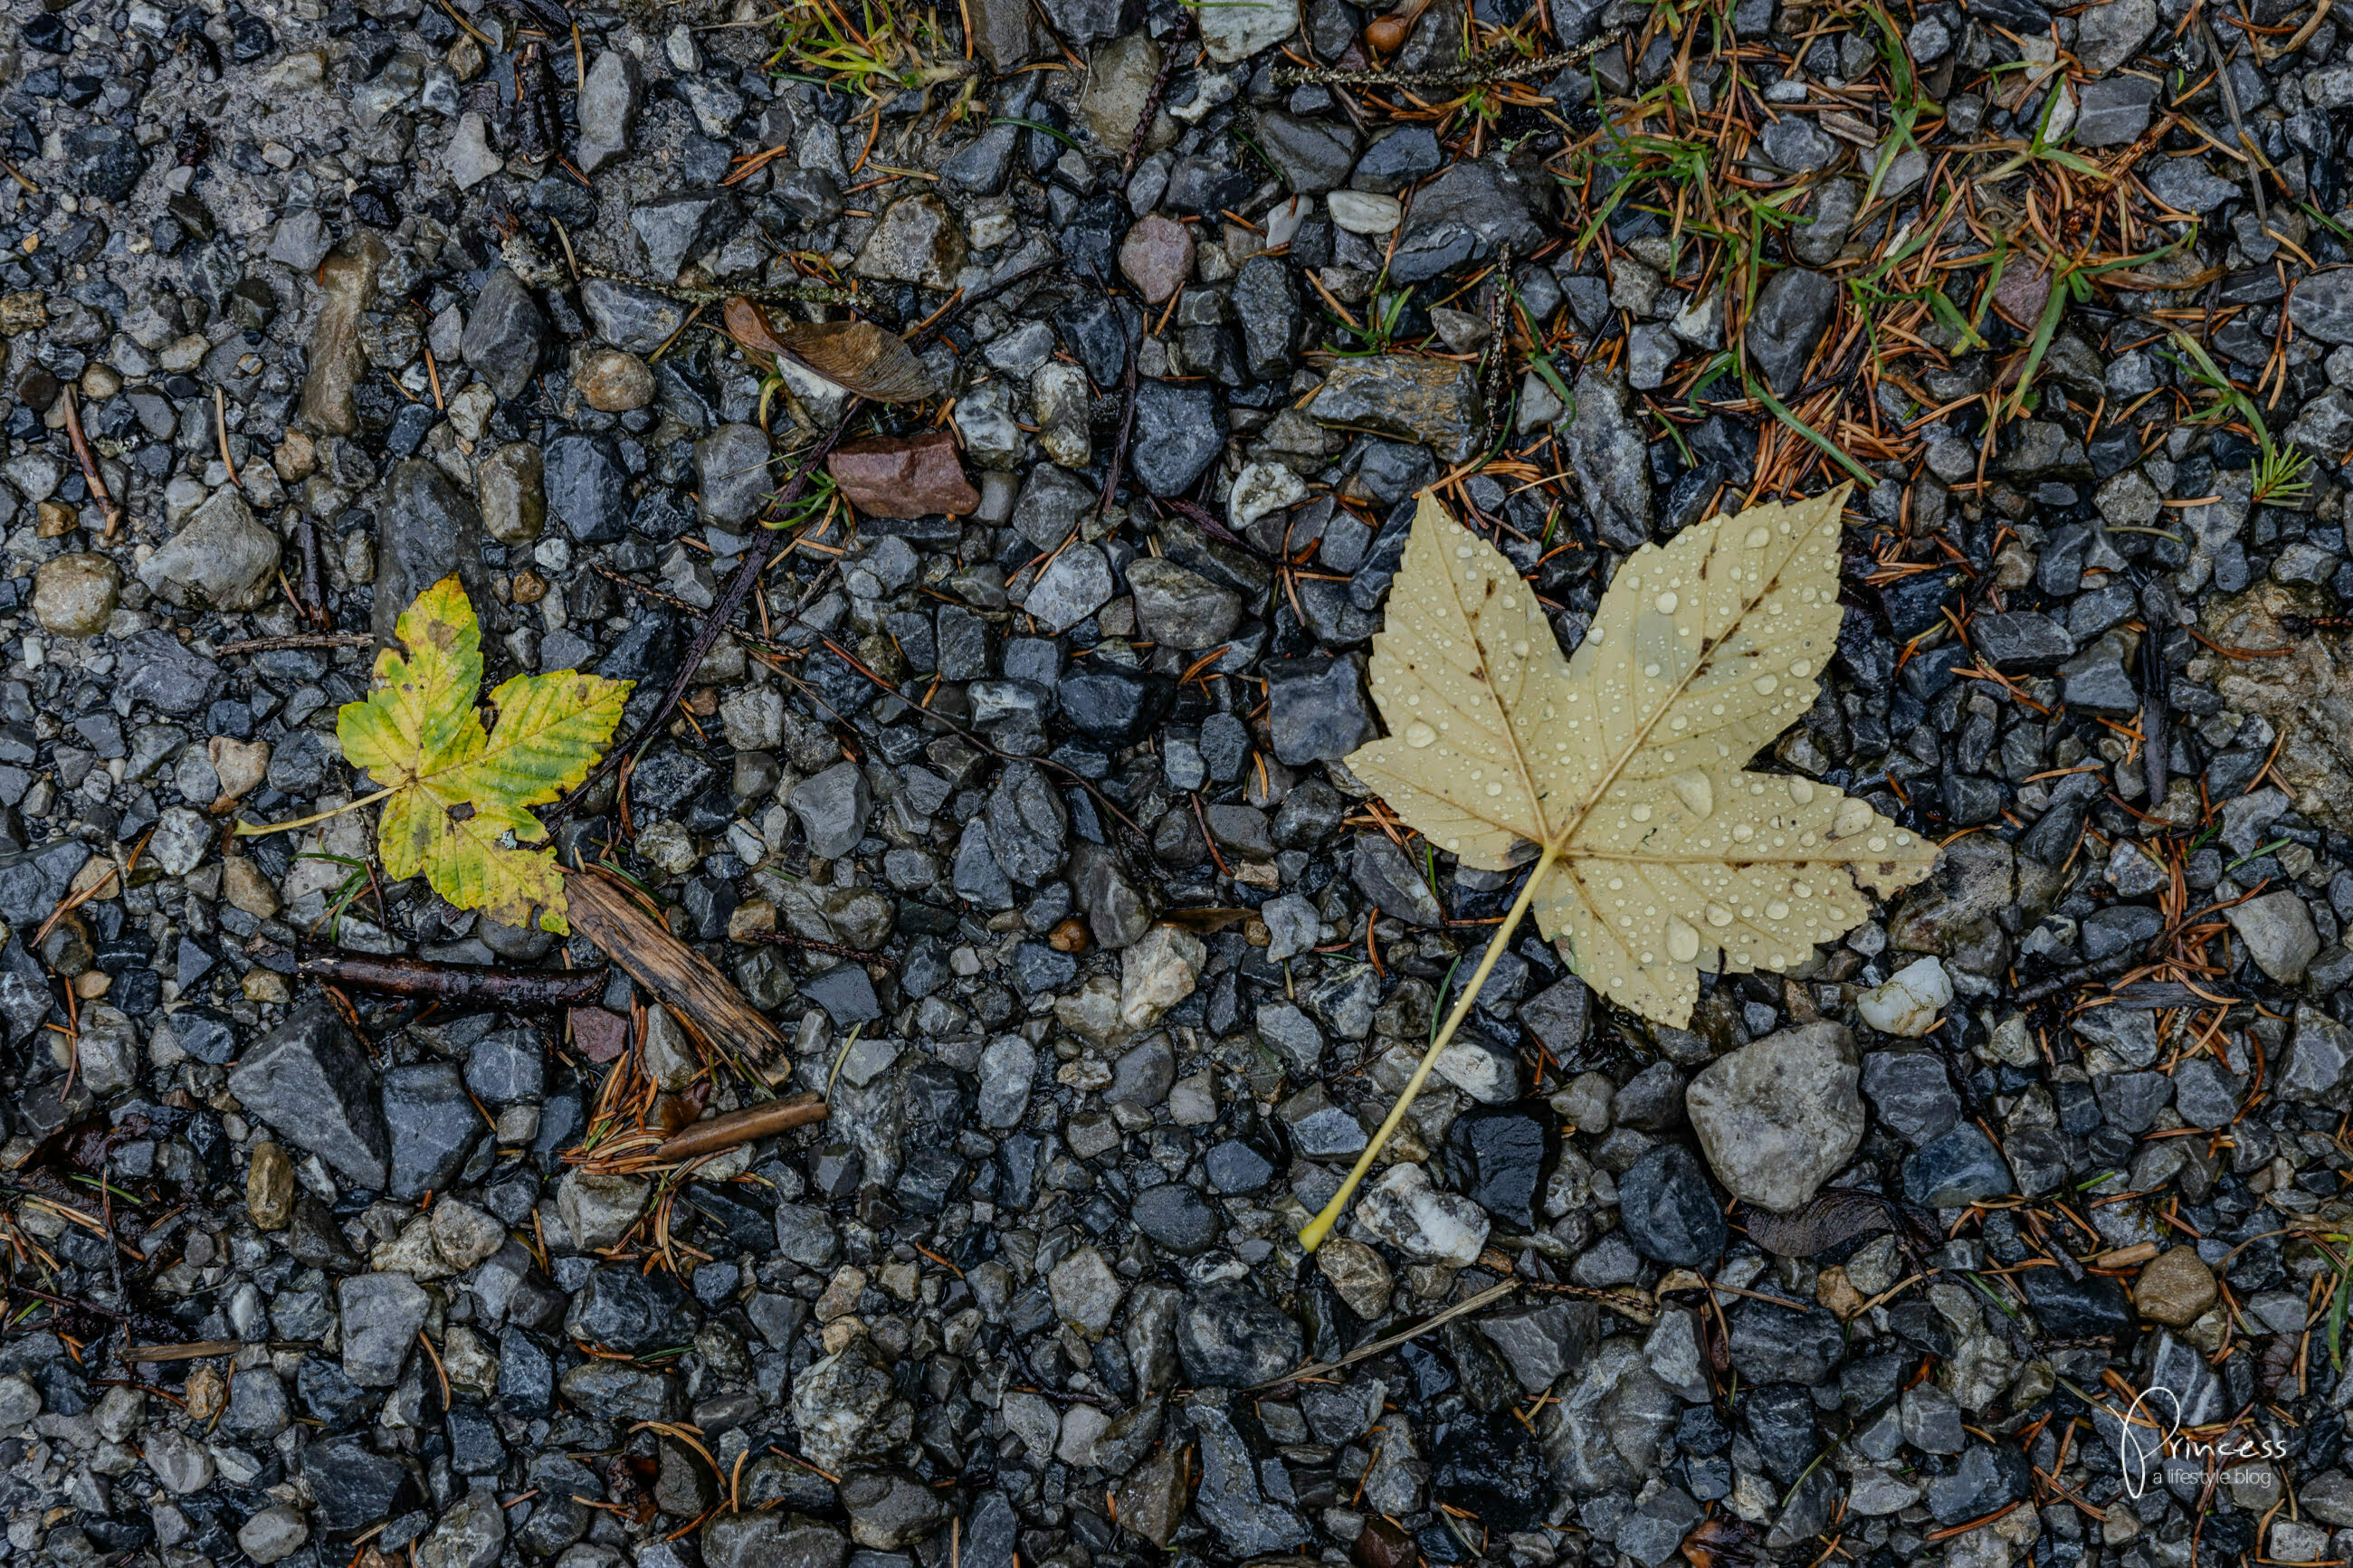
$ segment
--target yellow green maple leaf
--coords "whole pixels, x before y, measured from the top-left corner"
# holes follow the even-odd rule
[[[504,923],[568,932],[562,875],[552,849],[523,847],[545,840],[545,829],[528,808],[550,802],[585,778],[617,728],[632,683],[569,670],[512,678],[490,694],[496,722],[486,731],[474,701],[483,676],[479,622],[458,579],[451,575],[426,589],[399,616],[395,633],[406,648],[380,652],[370,695],[339,709],[337,732],[346,762],[365,771],[385,792],[378,846],[387,873],[399,879],[420,874],[453,907],[480,910]]]

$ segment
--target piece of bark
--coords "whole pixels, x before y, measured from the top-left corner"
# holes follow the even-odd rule
[[[774,1058],[789,1067],[786,1045],[780,1034],[713,965],[674,936],[616,880],[593,869],[570,874],[565,882],[567,914],[574,931],[586,936],[636,981],[653,993],[703,1045],[760,1060]]]
[[[681,1161],[733,1148],[781,1131],[825,1119],[829,1112],[827,1104],[813,1092],[805,1092],[694,1123],[663,1142],[656,1150],[656,1157],[664,1161]]]
[[[519,971],[496,966],[433,962],[411,957],[343,954],[307,956],[298,963],[298,973],[332,984],[458,1005],[479,1005],[513,1011],[557,1011],[593,1003],[603,994],[607,977],[606,971]]]

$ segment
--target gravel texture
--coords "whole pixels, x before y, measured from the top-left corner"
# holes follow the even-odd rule
[[[1116,1568],[1167,1562],[2183,1568],[2353,1558],[2341,1363],[2353,1063],[2353,763],[2344,512],[2353,428],[2352,50],[2328,5],[1982,0],[1877,7],[1433,0],[1372,83],[1366,14],[1339,0],[990,0],[862,12],[829,53],[822,7],[613,11],[417,0],[9,0],[0,35],[0,1560],[171,1568]],[[1341,761],[1378,731],[1364,673],[1419,489],[1499,542],[1576,646],[1620,560],[1719,508],[1852,479],[1843,628],[1820,700],[1757,764],[1825,779],[1948,846],[1936,875],[1791,974],[1704,981],[1688,1030],[1603,1005],[1533,930],[1518,933],[1334,1238],[1310,1257],[1294,1238],[1363,1149],[1515,889],[1403,830]],[[297,957],[339,947],[522,970],[606,967],[594,942],[493,924],[375,866],[371,813],[237,839],[364,795],[333,732],[402,606],[455,572],[480,614],[491,676],[576,668],[631,680],[632,762],[547,813],[565,857],[624,868],[789,1045],[765,1063],[714,1053],[614,967],[595,1006],[512,1015],[322,987]],[[726,295],[757,292],[780,320],[860,314],[910,339],[937,396],[881,407],[716,331]],[[821,1092],[828,1119],[676,1169],[653,1138],[772,1091]],[[2122,1464],[2116,1412],[2153,1387],[2222,1451]],[[696,640],[740,569],[789,543],[731,628]]]

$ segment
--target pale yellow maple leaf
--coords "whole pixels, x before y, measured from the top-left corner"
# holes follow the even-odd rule
[[[1374,650],[1370,688],[1391,733],[1352,752],[1345,765],[1435,846],[1483,870],[1533,865],[1526,883],[1408,1089],[1333,1205],[1302,1237],[1313,1248],[1388,1137],[1527,910],[1598,994],[1662,1025],[1686,1026],[1702,971],[1788,970],[1866,918],[1871,901],[1926,877],[1937,847],[1828,785],[1796,775],[1749,770],[1747,763],[1811,706],[1840,627],[1837,591],[1841,488],[1820,498],[1715,517],[1625,558],[1576,655],[1565,658],[1534,592],[1503,554],[1423,496]]]

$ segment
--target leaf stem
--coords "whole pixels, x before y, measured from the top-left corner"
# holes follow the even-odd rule
[[[343,806],[301,818],[280,823],[259,826],[240,822],[236,826],[236,837],[259,837],[313,825],[375,803],[396,793],[399,786],[392,786],[353,801]]]
[[[1313,1254],[1339,1220],[1352,1195],[1380,1154],[1420,1090],[1438,1058],[1460,1026],[1532,902],[1534,893],[1557,856],[1557,846],[1547,843],[1475,970],[1402,1093],[1333,1198],[1298,1237],[1303,1249]]]

